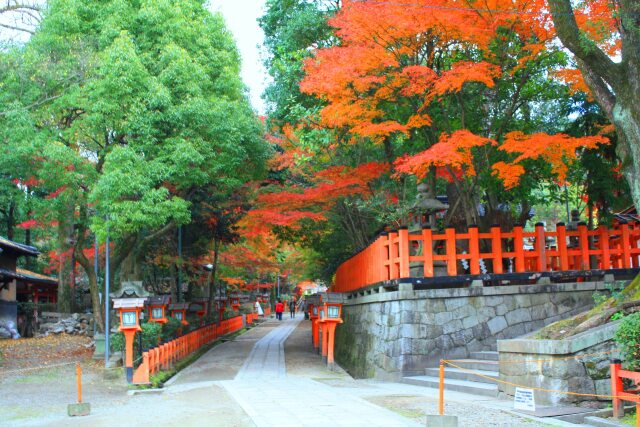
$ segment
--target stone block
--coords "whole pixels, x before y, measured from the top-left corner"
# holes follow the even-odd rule
[[[476,314],[476,309],[471,305],[464,305],[454,310],[452,314],[454,319],[462,319],[471,316],[475,316]]]
[[[491,297],[486,297],[484,300],[486,306],[493,307],[495,307],[501,304],[504,300],[505,299],[501,296],[489,296]]]
[[[445,306],[447,311],[453,311],[459,308],[469,304],[469,299],[467,298],[451,298],[453,299],[449,299],[445,300]]]
[[[496,312],[494,308],[486,306],[487,307],[480,307],[477,311],[477,317],[479,322],[485,322],[495,317],[496,316]]]
[[[440,337],[443,333],[443,327],[439,325],[428,325],[427,328],[426,338],[430,340],[436,339],[436,338]]]
[[[507,322],[503,316],[498,316],[488,321],[487,324],[491,334],[494,335],[503,330],[508,326]]]
[[[598,380],[595,380],[594,382],[596,394],[603,396],[609,396],[612,394],[611,387],[611,380],[609,379],[602,379]],[[600,400],[608,400],[610,399],[602,398],[597,399]]]
[[[495,309],[496,315],[501,316],[505,315],[509,310],[508,310],[507,306],[503,303],[500,304],[495,307]]]
[[[462,321],[457,319],[446,323],[442,325],[443,333],[446,334],[450,334],[459,331],[463,329]]]
[[[524,308],[520,308],[513,311],[506,313],[505,318],[509,326],[525,322],[531,321],[531,314],[529,310]]]
[[[478,320],[476,316],[470,316],[463,319],[462,320],[462,324],[464,329],[468,329],[472,328],[476,325],[478,324]]]
[[[445,415],[426,415],[426,427],[458,427],[458,420],[457,416]]]
[[[77,403],[73,404],[68,404],[67,409],[68,416],[74,417],[75,416],[86,416],[90,414],[90,403]]]
[[[436,325],[443,325],[451,321],[453,317],[451,313],[444,311],[446,312],[442,312],[436,313],[435,317],[435,321]]]

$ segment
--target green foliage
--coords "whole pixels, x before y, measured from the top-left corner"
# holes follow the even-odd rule
[[[165,342],[172,340],[178,336],[178,330],[184,329],[183,328],[182,322],[172,317],[168,318],[168,322],[163,325],[162,332],[162,341]]]
[[[614,300],[616,305],[620,305],[624,301],[626,297],[625,290],[625,285],[624,281],[615,281],[617,282],[609,283],[605,284],[605,289],[609,292],[607,293],[596,291],[591,295],[596,305],[600,305],[611,298]]]
[[[640,313],[634,313],[622,319],[614,336],[614,340],[619,344],[626,368],[632,370],[636,371],[640,370]]]

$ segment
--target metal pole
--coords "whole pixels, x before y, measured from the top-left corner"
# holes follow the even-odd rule
[[[177,297],[178,301],[181,301],[182,292],[181,277],[182,250],[182,227],[181,224],[178,228],[178,260],[177,283]]]
[[[94,245],[94,271],[96,278],[96,282],[98,281],[99,269],[99,244],[97,235],[95,236]],[[95,336],[97,328],[95,320],[93,323],[93,332],[94,336]]]
[[[110,285],[110,248],[108,222],[107,223],[107,228],[105,256],[106,257],[105,262],[105,367],[109,368],[110,325],[110,315],[109,317],[110,309],[109,295]]]
[[[279,300],[280,296],[280,276],[278,272],[277,279],[277,297]]]
[[[567,217],[567,224],[568,226],[571,220],[570,215],[569,200],[569,196],[568,189],[566,183],[564,184],[565,196],[566,213]]]

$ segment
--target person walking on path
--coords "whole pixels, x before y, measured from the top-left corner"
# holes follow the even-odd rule
[[[290,318],[295,318],[296,307],[296,303],[295,298],[292,298],[289,302]]]
[[[264,316],[264,313],[259,301],[256,301],[255,306],[256,313],[260,316]]]
[[[276,318],[281,321],[282,321],[282,317],[284,310],[284,305],[280,299],[278,299],[276,304],[275,306]]]

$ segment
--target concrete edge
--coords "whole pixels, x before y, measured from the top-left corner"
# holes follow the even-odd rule
[[[620,319],[581,333],[561,340],[550,340],[528,339],[521,338],[508,340],[497,340],[497,346],[498,352],[511,353],[525,353],[551,355],[562,355],[573,354],[585,349],[612,339],[620,321]]]
[[[534,294],[541,291],[550,292],[568,292],[585,291],[606,290],[605,282],[601,281],[592,281],[590,282],[580,282],[541,284],[513,285],[486,287],[446,288],[440,289],[414,290],[409,290],[409,287],[404,287],[400,291],[400,284],[397,291],[374,293],[363,295],[355,299],[349,299],[345,298],[343,301],[344,306],[378,303],[382,302],[404,300],[429,299],[441,299],[471,297]]]

